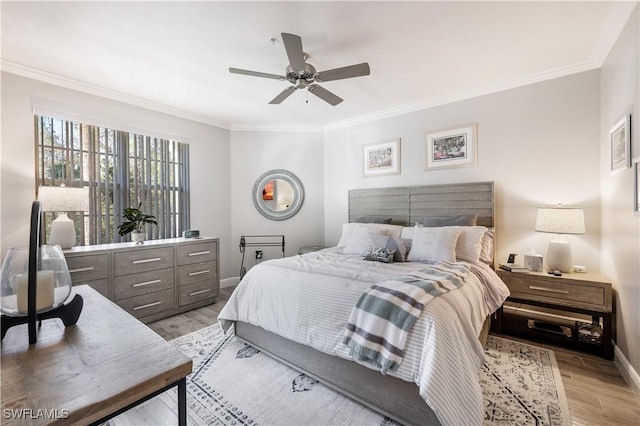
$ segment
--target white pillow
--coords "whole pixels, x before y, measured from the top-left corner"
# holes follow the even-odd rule
[[[348,254],[364,256],[368,254],[370,248],[374,247],[370,234],[374,232],[368,226],[361,226],[355,228],[350,234],[349,238],[343,250],[343,254]]]
[[[406,239],[413,239],[414,233],[415,230],[417,226],[412,226],[410,227],[404,227],[401,234],[401,238]]]
[[[437,262],[442,261],[454,262],[456,259],[456,247],[457,241],[462,231],[459,227],[437,227],[433,228],[425,227],[415,227],[412,246],[407,259],[409,261]]]
[[[482,246],[479,260],[489,265],[493,264],[494,258],[494,242],[495,228],[488,228],[483,236],[481,246]]]
[[[355,230],[361,228],[367,228],[371,232],[381,233],[393,237],[400,237],[403,227],[399,225],[368,223],[346,223],[342,225],[342,232],[341,237],[336,247],[345,247],[348,243]]]
[[[482,241],[484,236],[488,229],[483,226],[452,226],[451,228],[456,228],[462,230],[456,245],[456,259],[475,263],[479,262],[482,249]]]

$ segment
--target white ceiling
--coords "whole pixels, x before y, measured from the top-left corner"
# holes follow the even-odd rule
[[[29,2],[1,2],[2,25],[2,70],[231,129],[328,129],[488,93],[599,67],[638,2],[340,2]],[[269,101],[288,86],[287,82],[228,73],[229,66],[282,75],[288,62],[280,32],[300,35],[311,64],[319,71],[365,62],[370,63],[371,75],[321,84],[345,100],[335,107],[300,89],[279,105],[268,105]]]

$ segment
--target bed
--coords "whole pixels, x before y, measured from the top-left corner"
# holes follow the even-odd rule
[[[482,399],[477,374],[483,360],[482,340],[488,329],[488,318],[508,296],[508,291],[492,269],[493,245],[493,228],[494,195],[493,182],[356,190],[349,191],[349,222],[343,225],[342,236],[337,246],[313,253],[265,262],[251,269],[243,279],[220,314],[219,319],[226,331],[233,325],[239,338],[344,394],[403,424],[478,424],[482,422]],[[408,333],[403,361],[398,369],[384,373],[364,360],[355,360],[342,339],[353,307],[362,293],[376,283],[387,282],[422,273],[440,264],[453,265],[466,271],[463,285],[430,301]],[[482,235],[483,261],[472,261],[456,258],[447,262],[425,262],[421,256],[426,235],[431,242],[434,236],[446,231],[448,235],[437,250],[451,254],[451,241],[462,240],[459,235]],[[363,260],[363,237],[370,247],[372,237],[386,236],[388,241],[412,241],[413,245],[406,255],[408,262],[387,263]],[[475,225],[449,226],[454,219],[473,216]],[[408,226],[416,223],[427,223],[423,227]]]

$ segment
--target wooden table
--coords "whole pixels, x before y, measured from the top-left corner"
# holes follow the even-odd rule
[[[186,376],[192,372],[192,361],[150,329],[87,285],[74,286],[72,291],[84,297],[84,306],[77,325],[65,328],[58,319],[44,320],[38,334],[38,342],[30,347],[26,325],[14,326],[7,333],[1,347],[1,423],[5,425],[84,424],[100,423],[175,386],[178,390],[178,416],[180,425],[186,425]]]

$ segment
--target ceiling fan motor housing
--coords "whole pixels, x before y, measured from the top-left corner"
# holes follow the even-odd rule
[[[286,71],[286,76],[287,80],[293,84],[297,83],[299,79],[305,80],[309,83],[315,82],[316,70],[312,64],[304,63],[304,70],[300,72],[296,72],[291,65],[287,66]]]

